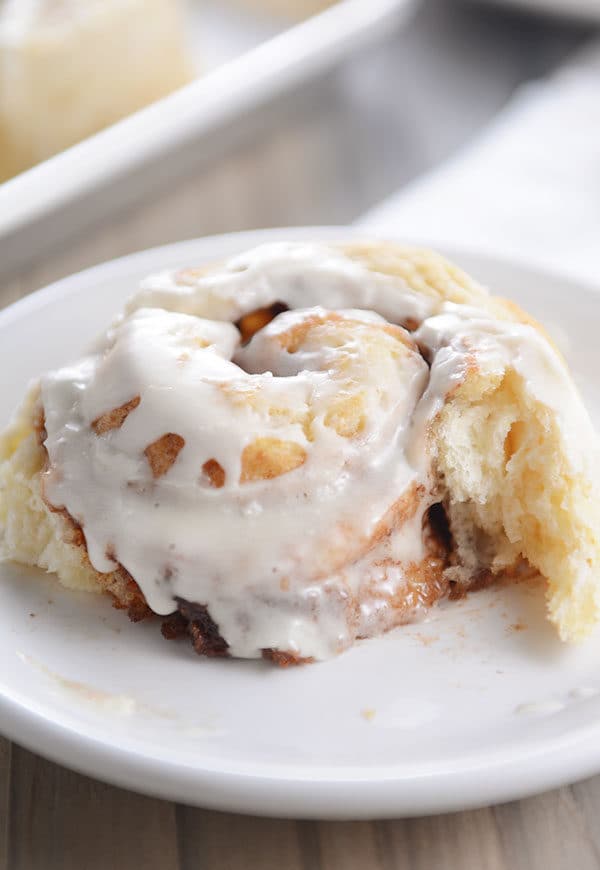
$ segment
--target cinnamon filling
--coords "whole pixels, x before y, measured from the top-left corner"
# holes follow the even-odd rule
[[[166,474],[175,462],[179,453],[185,445],[185,441],[180,435],[173,433],[167,433],[145,448],[144,453],[149,463],[154,479],[159,478]]]
[[[178,610],[163,621],[161,629],[164,638],[170,640],[188,636],[196,653],[208,657],[229,657],[229,645],[219,633],[219,628],[212,619],[206,606],[178,599]]]
[[[204,479],[208,481],[209,485],[215,488],[221,488],[224,486],[226,479],[226,474],[224,469],[216,459],[209,459],[202,465],[202,471]]]
[[[248,313],[235,323],[240,332],[243,345],[247,344],[255,334],[267,325],[278,315],[288,310],[288,306],[280,302],[276,302],[267,307],[260,308]]]
[[[103,435],[107,432],[121,427],[125,421],[130,412],[136,409],[139,405],[141,400],[139,395],[126,403],[100,416],[91,423],[91,427],[97,435]]]

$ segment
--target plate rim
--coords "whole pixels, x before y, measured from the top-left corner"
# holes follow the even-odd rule
[[[0,680],[0,729],[12,740],[45,757],[98,779],[159,797],[217,809],[275,816],[314,818],[378,818],[418,815],[466,808],[526,796],[600,771],[600,722],[588,722],[570,729],[560,737],[546,738],[534,752],[530,745],[510,744],[497,756],[488,749],[458,759],[461,768],[451,761],[434,769],[411,770],[404,764],[393,765],[384,773],[365,767],[321,768],[323,775],[315,777],[317,769],[278,765],[279,774],[262,763],[262,772],[225,769],[225,764],[200,767],[136,752],[75,729],[18,698]],[[103,262],[57,281],[17,301],[0,312],[0,331],[38,311],[115,276],[138,275],[155,267],[149,262],[180,263],[194,251],[200,260],[212,248],[241,249],[267,240],[364,237],[393,239],[395,234],[344,226],[319,226],[245,231],[186,240],[155,247]],[[486,263],[490,269],[507,269],[548,282],[549,292],[558,293],[563,282],[600,304],[599,287],[556,272],[546,272],[536,265],[452,246],[437,245],[454,260]],[[360,785],[360,794],[350,788]],[[419,243],[403,237],[408,244]]]

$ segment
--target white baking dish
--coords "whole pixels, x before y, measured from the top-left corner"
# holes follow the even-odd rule
[[[600,22],[600,0],[487,0],[495,5],[507,5],[537,13],[541,13],[562,18],[569,18],[592,22]]]
[[[168,160],[183,145],[198,142],[221,126],[248,112],[338,61],[351,49],[385,32],[413,6],[415,0],[343,0],[319,15],[294,26],[229,10],[220,0],[197,7],[199,15],[192,14],[190,33],[204,73],[187,86],[92,137],[0,185],[0,259],[4,267],[11,256],[12,241],[18,232],[108,183],[126,179],[129,174],[158,159]],[[106,202],[102,202],[103,215],[107,212]]]

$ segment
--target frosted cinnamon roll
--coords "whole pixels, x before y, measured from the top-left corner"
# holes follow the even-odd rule
[[[539,572],[547,582],[549,615],[566,641],[583,637],[597,620],[600,604],[600,514],[594,497],[599,443],[565,364],[540,327],[515,306],[491,295],[439,255],[386,243],[340,245],[268,244],[223,263],[162,273],[146,280],[116,323],[85,358],[42,377],[0,444],[0,512],[6,557],[53,570],[66,585],[107,591],[135,619],[160,614],[165,637],[189,634],[197,653],[249,658],[266,657],[281,664],[330,658],[353,643],[423,615],[442,597],[527,570]]]

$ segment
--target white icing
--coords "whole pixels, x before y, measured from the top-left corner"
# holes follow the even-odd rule
[[[435,499],[425,430],[453,386],[463,379],[470,347],[477,346],[477,359],[487,368],[513,366],[531,382],[532,392],[559,412],[572,388],[560,359],[531,327],[492,319],[485,311],[436,302],[411,290],[401,279],[371,272],[332,248],[314,245],[267,245],[231,260],[217,274],[166,273],[147,280],[128,306],[128,314],[82,361],[47,375],[41,382],[50,468],[45,481],[46,496],[53,505],[65,508],[84,530],[90,559],[97,571],[108,572],[121,563],[139,584],[151,608],[162,615],[174,611],[177,597],[206,606],[234,655],[253,658],[269,647],[319,659],[338,652],[356,637],[380,632],[398,620],[389,600],[406,592],[407,572],[425,557],[421,528],[424,512]],[[243,450],[260,437],[295,443],[305,454],[304,464],[271,480],[241,482]],[[327,320],[334,309],[339,322],[353,321],[352,329],[329,343],[310,335],[294,354],[283,349],[279,337],[318,319]],[[364,402],[364,430],[346,438],[325,421],[339,397],[360,395]],[[186,443],[167,473],[155,480],[143,450],[166,433],[177,433]],[[243,348],[234,322],[246,313],[279,301],[294,309],[279,315]],[[119,427],[98,436],[91,425],[97,418],[137,397],[141,400]],[[386,320],[398,324],[409,318],[423,323],[415,336],[433,361],[431,372],[407,333],[387,334]],[[204,462],[216,459],[225,472],[225,486],[215,490],[201,473]],[[384,533],[392,508],[404,496],[414,505]],[[381,341],[374,353],[369,342],[375,332]]]
[[[372,310],[391,322],[401,322],[409,318],[419,322],[436,310],[434,300],[413,290],[400,278],[371,271],[364,266],[351,260],[338,250],[324,245],[292,243],[270,243],[230,259],[219,273],[204,276],[193,274],[194,270],[172,271],[153,276],[143,282],[140,290],[129,303],[128,312],[144,306],[160,307],[217,320],[236,321],[246,313],[279,301],[294,309],[324,305],[331,310],[342,309]]]

